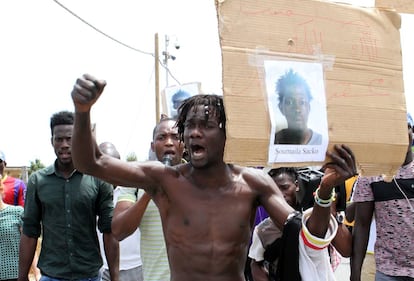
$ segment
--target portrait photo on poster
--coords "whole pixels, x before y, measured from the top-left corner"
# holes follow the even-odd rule
[[[200,82],[195,82],[191,83],[184,84],[177,86],[171,86],[164,89],[164,99],[163,103],[165,107],[164,112],[171,118],[177,118],[177,111],[182,102],[186,99],[192,96],[196,95],[200,93]]]
[[[299,162],[319,162],[324,161],[327,147],[329,141],[328,136],[328,126],[326,108],[326,100],[323,67],[322,63],[276,60],[265,60],[264,63],[267,98],[271,123],[271,130],[269,144],[268,163]]]

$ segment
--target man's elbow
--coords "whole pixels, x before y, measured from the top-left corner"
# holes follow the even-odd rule
[[[115,228],[113,223],[112,225],[112,233],[114,237],[117,241],[122,241],[125,237],[124,238],[121,232],[120,229],[119,230],[116,226]]]
[[[112,223],[112,227],[111,225],[112,230],[112,234],[117,241],[121,241],[128,237],[128,234],[123,231],[122,227],[121,222],[118,222],[113,220]]]

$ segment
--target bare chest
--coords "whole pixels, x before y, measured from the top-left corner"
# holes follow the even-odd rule
[[[250,189],[246,186],[242,184],[235,184],[229,187],[213,189],[205,189],[195,188],[191,185],[183,186],[181,191],[169,196],[167,207],[161,214],[165,228],[165,235],[173,242],[178,237],[186,237],[194,242],[212,239],[220,240],[224,242],[228,239],[239,239],[244,240],[250,233],[255,213],[254,196]]]

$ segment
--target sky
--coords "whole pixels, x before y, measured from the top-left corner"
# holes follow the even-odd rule
[[[124,159],[131,152],[135,153],[139,160],[146,160],[152,137],[152,130],[156,122],[155,109],[155,34],[159,37],[159,52],[166,51],[175,56],[175,60],[167,60],[172,76],[168,76],[168,86],[196,82],[200,82],[203,92],[222,94],[222,77],[221,59],[216,12],[213,0],[156,0],[146,1],[124,0],[112,1],[104,0],[4,0],[0,2],[0,32],[1,122],[0,150],[5,152],[8,166],[27,166],[37,158],[47,166],[54,161],[55,155],[51,144],[50,117],[55,112],[74,109],[70,93],[77,78],[86,72],[107,81],[105,91],[92,110],[92,122],[96,123],[97,142],[112,141]],[[414,23],[413,15],[403,15],[401,34],[405,87],[409,111],[414,113],[414,80],[405,77],[414,77],[414,41],[412,34]],[[167,80],[165,69],[160,65],[159,76],[160,89],[166,88]],[[355,4],[373,6],[373,0],[342,0]],[[64,7],[94,27],[88,25],[69,12]],[[166,35],[169,39],[169,45],[165,46]],[[97,29],[112,37],[103,36]],[[181,48],[175,48],[176,42]]]

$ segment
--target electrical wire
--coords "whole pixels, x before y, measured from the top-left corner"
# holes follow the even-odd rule
[[[58,5],[65,10],[82,22],[97,32],[115,42],[125,47],[137,52],[154,57],[155,57],[154,53],[146,52],[128,45],[113,37],[102,31],[85,20],[79,16],[74,12],[61,3],[57,0],[52,0]],[[168,75],[172,77],[180,86],[181,84],[172,73],[169,68],[167,68],[159,59],[159,64],[167,71]]]
[[[82,18],[65,6],[58,1],[57,0],[53,0],[53,1],[72,15],[81,21],[85,24],[99,33],[113,41],[123,46],[135,51],[146,55],[155,56],[154,54],[149,52],[143,51],[126,44],[107,34],[94,26]]]
[[[160,65],[166,70],[170,77],[171,76],[181,87],[181,84],[175,77],[171,72],[170,69],[165,66],[161,61],[160,59],[159,61]]]

